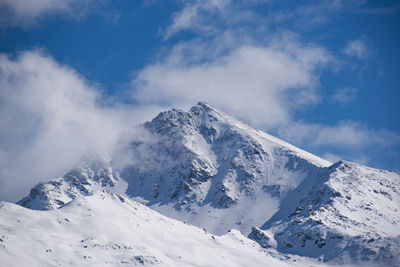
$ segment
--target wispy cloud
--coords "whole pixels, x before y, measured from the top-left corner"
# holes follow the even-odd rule
[[[358,91],[356,88],[348,87],[344,87],[346,88],[337,88],[332,96],[332,100],[341,103],[346,103],[351,101],[355,99]]]
[[[368,57],[370,56],[372,52],[365,41],[361,39],[357,39],[355,40],[349,41],[343,50],[343,53],[347,55],[348,56],[355,57],[359,59]]]
[[[338,155],[331,153],[324,153],[321,157],[333,163],[342,160],[342,157]]]
[[[91,12],[95,9],[96,5],[102,4],[107,0],[31,0],[27,1],[23,0],[0,0],[0,27],[7,27],[18,26],[29,27],[37,23],[39,19],[45,16],[57,14],[60,15],[65,15],[76,18],[82,17]]]
[[[400,145],[400,133],[394,132],[389,130],[381,129],[382,130],[370,129],[368,126],[358,122],[352,121],[343,121],[335,125],[327,125],[311,123],[305,123],[301,122],[293,123],[284,127],[279,127],[279,134],[286,139],[298,144],[302,144],[311,147],[326,147],[333,146],[337,148],[357,149],[361,149],[373,146],[387,147]]]
[[[230,3],[230,0],[206,0],[202,1],[190,2],[186,4],[183,9],[175,13],[172,18],[172,22],[170,26],[166,30],[165,34],[165,38],[168,38],[179,31],[191,28],[192,29],[210,29],[204,21],[207,16],[214,13],[220,14],[223,8]]]
[[[400,12],[400,3],[395,3],[395,4],[387,6],[379,7],[370,6],[364,7],[361,11],[364,13],[375,15],[389,15],[394,14]]]
[[[254,7],[270,1],[266,0],[242,0],[238,1],[226,0],[206,0],[202,1],[184,1],[183,8],[172,15],[171,22],[163,31],[164,39],[167,39],[181,31],[188,30],[207,36],[219,34],[228,30],[239,30],[245,25],[252,25],[253,31],[255,29],[264,27],[266,21],[264,17],[255,12]],[[246,27],[246,31],[252,28]]]
[[[267,22],[273,25],[279,25],[296,30],[303,30],[313,28],[313,27],[327,23],[337,16],[346,12],[355,13],[363,6],[366,4],[367,0],[322,0],[318,1],[281,1],[279,4],[279,10],[272,9],[268,14]]]

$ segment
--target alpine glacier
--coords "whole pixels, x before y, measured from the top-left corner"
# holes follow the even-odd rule
[[[114,265],[120,260],[130,264],[140,264],[223,266],[276,266],[295,263],[304,266],[325,264],[352,265],[360,262],[374,266],[400,266],[400,177],[397,173],[375,169],[345,161],[333,164],[237,120],[205,103],[198,103],[187,112],[174,109],[160,113],[156,118],[139,126],[147,138],[132,138],[128,145],[119,150],[120,157],[86,157],[79,166],[62,177],[36,185],[27,197],[17,203],[21,206],[42,211],[27,210],[10,203],[2,203],[0,229],[3,236],[2,261],[10,263],[20,250],[30,246],[56,246],[61,253],[31,252],[19,258],[19,263],[33,262],[51,265],[55,263],[68,264],[89,263],[94,258]],[[125,209],[126,205],[141,208],[135,214],[143,219],[142,213],[150,215],[144,219],[153,223],[141,233],[145,244],[140,248],[141,238],[136,237],[137,217],[132,223],[125,220],[131,212]],[[184,260],[176,255],[205,255],[210,247],[222,253],[210,255],[210,262]],[[114,245],[123,246],[115,239],[120,235],[134,251],[140,251],[141,255],[111,250]],[[92,242],[92,256],[83,254],[77,240],[93,240],[102,237],[102,242]],[[207,243],[210,235],[216,240],[236,239],[229,245]],[[189,229],[179,246],[171,239],[181,237],[181,229]],[[64,245],[56,243],[59,234],[76,236],[65,240]],[[148,242],[145,234],[161,243]],[[189,251],[193,244],[198,244],[198,251]],[[67,227],[70,223],[73,214],[75,226]],[[50,227],[47,231],[41,227],[41,222]],[[95,256],[102,251],[107,250],[105,256]],[[169,228],[164,225],[165,220],[172,223]],[[110,212],[101,204],[107,202]],[[182,224],[165,216],[186,222]],[[74,234],[80,224],[85,226]],[[170,245],[175,252],[167,252]],[[67,251],[72,259],[65,259]],[[208,234],[199,237],[199,231]],[[122,230],[112,230],[114,225]],[[64,216],[69,220],[58,219]],[[136,256],[143,260],[135,260]]]

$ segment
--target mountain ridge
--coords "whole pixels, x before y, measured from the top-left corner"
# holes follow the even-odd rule
[[[320,176],[312,186],[300,186],[297,192],[281,202],[282,208],[268,221],[261,228],[253,228],[249,237],[258,241],[264,247],[275,247],[281,252],[313,257],[321,257],[326,261],[342,259],[343,262],[352,260],[381,261],[394,266],[400,264],[400,259],[397,254],[400,248],[399,238],[400,214],[400,182],[399,175],[393,172],[374,169],[346,161],[340,161],[325,170],[325,174]]]
[[[220,236],[233,229],[237,229],[265,249],[288,255],[298,255],[341,264],[361,261],[376,264],[400,265],[400,257],[396,254],[400,247],[400,176],[396,173],[372,168],[346,161],[340,161],[333,164],[239,121],[203,102],[199,102],[187,112],[175,109],[162,112],[151,121],[144,123],[141,127],[147,138],[132,139],[123,150],[126,161],[121,168],[115,167],[112,159],[84,163],[56,181],[36,185],[30,195],[18,203],[23,206],[41,210],[56,209],[64,206],[77,197],[88,197],[103,189],[123,194],[168,217],[189,223]]]

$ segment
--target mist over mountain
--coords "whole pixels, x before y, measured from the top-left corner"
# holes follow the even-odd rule
[[[288,264],[301,266],[320,265],[357,265],[361,263],[373,266],[400,266],[400,175],[394,172],[375,169],[347,161],[329,162],[248,125],[201,101],[188,111],[173,109],[161,113],[152,120],[141,125],[136,135],[110,155],[99,155],[84,157],[79,165],[63,176],[34,186],[29,195],[15,204],[0,202],[1,263],[11,264],[16,256],[17,267],[32,261],[38,266],[46,264],[139,265],[183,266],[187,265],[218,266],[276,266]],[[18,254],[21,250],[28,251],[24,256]],[[169,246],[174,252],[167,253]]]

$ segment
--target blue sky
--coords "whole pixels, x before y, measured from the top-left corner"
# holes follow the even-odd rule
[[[300,147],[332,161],[346,159],[375,167],[400,171],[400,109],[399,105],[400,57],[400,1],[345,0],[321,1],[206,0],[202,1],[166,0],[122,1],[92,0],[29,1],[21,0],[0,0],[0,112],[4,115],[0,131],[0,181],[4,188],[29,188],[35,179],[28,180],[27,176],[43,177],[58,175],[72,166],[81,155],[92,148],[108,149],[133,125],[150,119],[160,111],[173,107],[187,109],[198,101],[205,101],[228,113]],[[3,190],[1,198],[12,199]],[[19,170],[21,165],[27,166],[28,171]]]

